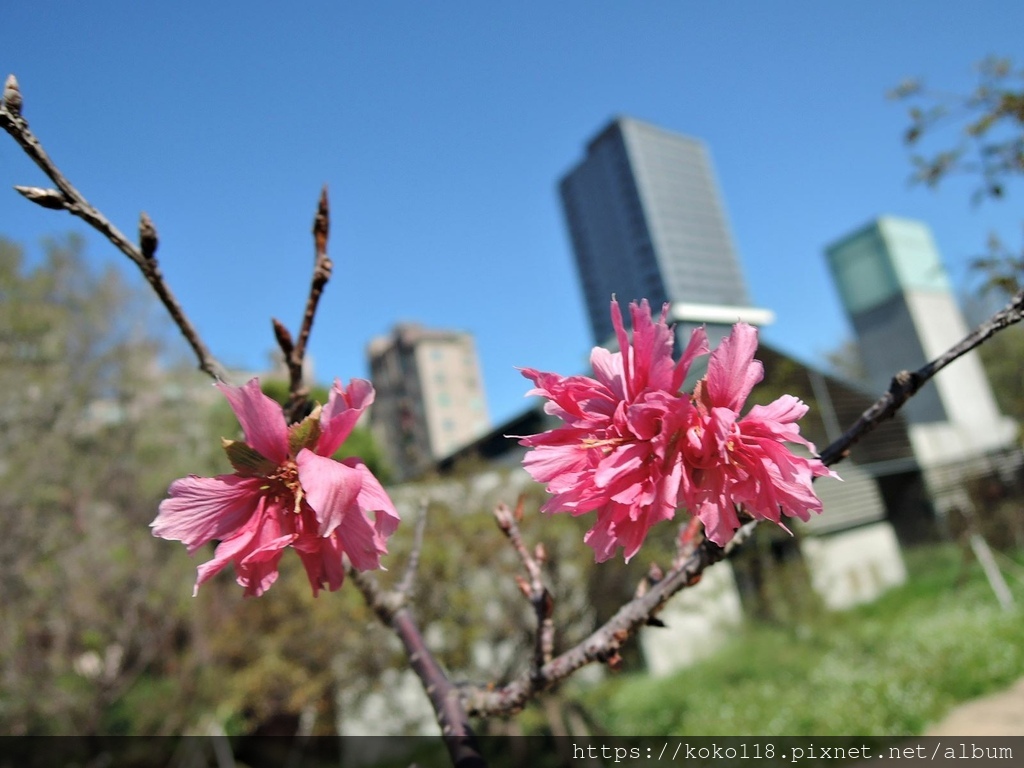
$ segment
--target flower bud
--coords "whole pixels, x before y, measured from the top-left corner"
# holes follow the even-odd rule
[[[3,104],[10,113],[16,117],[21,115],[23,104],[23,98],[16,78],[12,73],[6,79],[3,90]]]

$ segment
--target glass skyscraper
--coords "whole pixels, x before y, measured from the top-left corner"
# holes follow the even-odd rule
[[[747,289],[731,238],[704,143],[628,117],[618,117],[598,133],[587,145],[586,156],[560,181],[560,193],[595,343],[606,344],[613,335],[608,306],[613,293],[623,307],[630,301],[647,298],[656,313],[666,301],[671,305],[671,317],[686,340],[692,327],[706,323],[713,343],[741,319],[758,325],[771,321],[771,312],[751,308]]]

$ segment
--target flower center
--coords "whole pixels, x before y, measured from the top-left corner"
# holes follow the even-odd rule
[[[304,495],[299,478],[297,465],[294,460],[288,459],[275,470],[267,479],[272,483],[268,486],[270,495],[282,500],[292,500],[293,511],[297,516],[300,512],[302,499]]]

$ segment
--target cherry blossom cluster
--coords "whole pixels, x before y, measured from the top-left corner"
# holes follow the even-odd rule
[[[814,453],[814,446],[801,436],[796,422],[809,410],[798,398],[786,394],[767,406],[755,405],[741,417],[747,397],[763,376],[763,365],[753,358],[757,347],[757,330],[740,322],[710,355],[706,374],[689,394],[681,389],[695,359],[710,352],[705,329],[695,329],[678,362],[674,358],[674,330],[666,322],[667,306],[656,321],[646,301],[631,304],[632,338],[627,335],[618,303],[612,300],[611,315],[620,351],[614,353],[597,346],[590,355],[594,376],[564,376],[524,368],[522,373],[536,385],[528,394],[546,397],[545,411],[563,420],[564,426],[520,440],[533,449],[524,460],[525,469],[553,495],[541,509],[546,512],[596,513],[597,521],[584,537],[599,561],[609,560],[621,546],[627,561],[636,554],[654,523],[672,519],[681,507],[702,521],[707,537],[720,546],[729,541],[740,524],[738,510],[782,525],[781,515],[806,519],[823,508],[811,485],[814,477],[838,477],[817,458],[796,455],[788,444],[801,444]]]

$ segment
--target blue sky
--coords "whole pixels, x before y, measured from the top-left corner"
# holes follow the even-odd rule
[[[611,116],[624,113],[704,140],[709,145],[734,238],[755,303],[777,312],[764,338],[798,356],[812,361],[850,335],[821,255],[825,244],[882,213],[922,219],[931,226],[955,282],[992,229],[1020,243],[1019,189],[1005,203],[971,206],[967,180],[936,191],[909,185],[905,106],[886,101],[885,92],[907,76],[922,76],[939,88],[966,91],[973,84],[972,65],[987,54],[1016,54],[1024,12],[1020,2],[807,2],[737,3],[573,1],[505,3],[202,2],[10,3],[4,11],[0,72],[18,75],[30,125],[73,183],[125,232],[134,234],[139,210],[149,212],[161,233],[159,258],[172,287],[218,357],[227,364],[260,369],[273,345],[269,316],[298,326],[313,260],[309,228],[321,184],[331,187],[333,274],[310,342],[319,378],[366,376],[365,343],[401,319],[471,331],[477,338],[492,419],[499,420],[521,409],[527,385],[515,365],[571,373],[584,370],[591,341],[554,185],[582,155],[585,143]],[[33,248],[45,236],[87,229],[68,215],[41,210],[0,189],[0,233]],[[0,187],[45,181],[8,137],[0,141]],[[100,238],[89,234],[91,257],[132,266]]]

